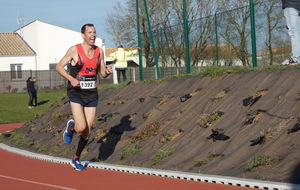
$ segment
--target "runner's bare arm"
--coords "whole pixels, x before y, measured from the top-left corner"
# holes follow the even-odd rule
[[[107,66],[105,62],[104,61],[104,53],[102,49],[100,47],[100,54],[101,58],[100,71],[101,76],[104,78],[108,77],[113,71],[110,65]]]
[[[66,79],[70,81],[73,87],[75,87],[79,86],[79,81],[67,73],[65,69],[64,68],[70,61],[72,65],[73,64],[76,63],[78,58],[76,57],[77,53],[77,49],[76,46],[72,46],[66,53],[64,57],[60,60],[56,67],[56,71],[62,76]]]

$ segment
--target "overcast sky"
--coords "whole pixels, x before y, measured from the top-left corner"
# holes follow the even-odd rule
[[[108,13],[114,11],[113,7],[117,5],[118,2],[122,3],[125,0],[0,0],[0,32],[12,32],[18,29],[20,26],[17,21],[17,16],[25,18],[25,25],[37,19],[49,23],[73,30],[80,31],[83,24],[88,23],[93,23],[95,26],[97,32],[97,36],[105,39],[106,47],[113,48],[114,44],[109,37],[104,28],[106,18]]]

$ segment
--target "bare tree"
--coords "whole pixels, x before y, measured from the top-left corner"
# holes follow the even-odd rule
[[[250,55],[248,52],[248,42],[251,42],[250,35],[251,35],[250,22],[250,9],[249,4],[245,6],[234,10],[227,11],[222,13],[221,22],[220,20],[221,25],[219,26],[220,32],[221,37],[229,44],[230,44],[234,51],[235,56],[239,58],[244,66],[250,65],[249,64],[249,59]],[[233,1],[233,6],[240,7],[240,6],[245,4],[245,0],[239,0],[237,1]]]
[[[268,57],[266,60],[270,66],[275,62],[275,57],[278,52],[279,48],[283,43],[282,36],[284,36],[281,31],[285,29],[285,24],[283,16],[283,12],[281,10],[281,0],[270,0],[266,1],[260,1],[256,3],[256,20],[257,20],[256,24],[258,29],[257,34],[258,42],[263,42],[262,47],[267,49],[268,51]],[[262,49],[261,52],[264,52],[264,49]],[[276,48],[275,52],[274,53],[274,48]],[[282,62],[279,59],[278,62]]]
[[[251,40],[250,15],[249,0],[217,0],[213,1],[207,0],[187,0],[187,15],[190,37],[190,47],[192,65],[195,66],[202,62],[210,60],[214,64],[216,61],[216,48],[211,47],[216,45],[215,20],[214,16],[216,12],[222,12],[217,14],[217,23],[219,43],[221,48],[219,54],[227,65],[232,65],[235,58],[239,58],[244,66],[250,65],[250,44]],[[179,67],[184,66],[185,54],[185,41],[184,30],[183,9],[182,0],[147,0],[148,11],[157,55],[166,57],[165,62],[168,62],[168,66],[174,66]],[[136,16],[136,6],[135,1],[127,0],[124,5],[118,4],[115,8],[115,12],[109,14],[107,19],[108,33],[113,37],[115,44],[122,44],[130,47],[137,45]],[[271,3],[265,3],[264,12],[265,16],[267,12],[267,20],[264,26],[268,32],[268,40],[265,40],[265,46],[267,46],[270,52],[270,64],[273,62],[272,41],[278,27],[280,16],[273,11],[278,9],[278,0],[269,0]],[[146,59],[147,68],[155,65],[148,25],[143,0],[139,0],[140,20],[140,33],[142,36],[142,42],[143,54]],[[257,0],[256,4],[265,2],[267,0]],[[258,13],[257,19],[263,14]]]
[[[183,66],[181,61],[185,55],[184,46],[185,46],[184,31],[184,26],[182,0],[147,0],[148,11],[156,45],[155,46],[159,56],[161,51],[160,46],[160,28],[163,28],[163,49],[164,55],[170,58],[175,66]],[[137,44],[136,24],[135,1],[127,1],[125,5],[123,6],[119,4],[115,7],[115,12],[109,14],[107,21],[107,31],[113,38],[116,45],[121,43],[130,46]],[[208,0],[204,0],[200,1],[196,0],[187,0],[187,17],[189,21],[189,30],[193,35],[193,45],[200,49],[203,49],[203,45],[207,42],[206,36],[210,35],[207,32],[211,26],[210,20],[203,24],[200,30],[196,27],[192,28],[193,24],[197,22],[197,18],[212,14],[217,8],[219,4]],[[143,45],[144,55],[146,59],[146,65],[150,67],[155,65],[150,41],[149,30],[143,2],[139,0],[140,18],[140,22]],[[198,50],[194,52],[199,54]],[[197,56],[196,60],[200,60]],[[197,35],[197,39],[194,38]]]

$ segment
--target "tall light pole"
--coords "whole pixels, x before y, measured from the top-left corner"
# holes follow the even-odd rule
[[[136,0],[136,11],[137,27],[138,42],[139,52],[139,69],[140,77],[140,81],[143,81],[143,71],[142,56],[142,51],[141,38],[140,29],[139,14],[139,7],[138,0]]]
[[[152,33],[151,25],[149,17],[147,5],[146,0],[144,0],[144,5],[147,18],[148,25],[150,36],[152,46],[154,58],[155,58],[155,62],[157,71],[157,75],[159,79],[160,78],[160,74],[159,70],[158,61],[155,49],[155,46]]]
[[[184,24],[185,38],[186,54],[186,69],[188,75],[191,71],[190,66],[190,60],[189,43],[189,31],[187,18],[186,7],[186,0],[183,0],[183,8],[184,20]]]
[[[254,5],[253,0],[250,0],[250,12],[251,28],[251,33],[252,49],[252,57],[253,67],[257,67],[257,59],[256,44],[256,40],[255,23],[255,18]]]

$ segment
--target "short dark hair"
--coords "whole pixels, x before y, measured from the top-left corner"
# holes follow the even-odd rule
[[[94,27],[94,25],[92,24],[88,24],[90,23],[83,25],[81,29],[81,33],[84,34],[86,29],[86,26]]]

